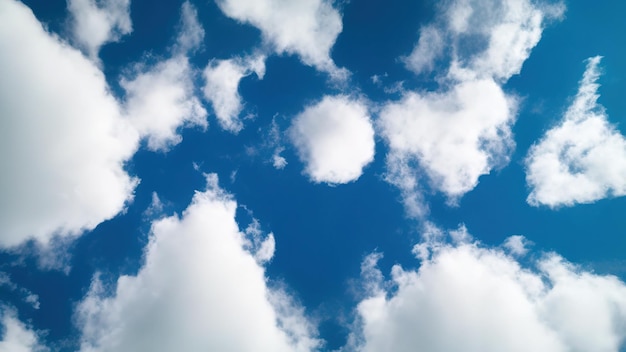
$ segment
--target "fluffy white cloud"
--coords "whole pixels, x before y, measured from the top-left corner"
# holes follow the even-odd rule
[[[423,205],[413,204],[421,199],[411,200],[411,194],[419,192],[418,176],[421,172],[427,177],[429,185],[434,189],[443,192],[454,202],[477,185],[480,176],[489,173],[492,168],[506,164],[513,145],[511,126],[515,119],[516,99],[505,94],[499,85],[490,79],[462,82],[445,92],[406,92],[401,101],[388,103],[380,113],[378,123],[382,135],[388,142],[391,151],[387,158],[388,170],[388,179],[405,193],[405,201],[411,214],[417,215],[423,212]]]
[[[100,47],[106,43],[118,41],[124,35],[129,34],[132,30],[132,22],[130,16],[130,0],[67,0],[68,7],[71,17],[72,32],[74,39],[81,48],[93,59],[97,61]]]
[[[143,70],[130,80],[124,79],[120,82],[126,93],[125,109],[130,121],[140,134],[147,139],[148,148],[152,150],[166,150],[170,147],[179,143],[183,139],[178,133],[178,128],[182,126],[200,126],[204,128],[208,126],[206,119],[207,113],[200,101],[195,95],[193,79],[193,71],[189,64],[188,59],[184,56],[176,56]]]
[[[550,207],[569,206],[579,203],[590,203],[606,197],[626,195],[626,139],[609,121],[603,107],[597,103],[599,86],[597,82],[600,74],[598,67],[601,57],[593,57],[588,60],[587,68],[580,83],[577,95],[558,125],[547,131],[540,141],[531,147],[526,161],[527,173],[526,180],[532,191],[527,200],[530,205],[546,205]]]
[[[420,38],[412,53],[404,59],[407,68],[417,73],[431,72],[436,67],[448,63],[445,73],[437,76],[440,88],[433,92],[404,92],[401,101],[387,103],[381,111],[379,124],[383,135],[391,148],[387,158],[387,180],[401,189],[407,214],[416,217],[424,216],[428,210],[422,194],[425,188],[443,192],[448,198],[450,204],[456,204],[461,197],[476,186],[481,175],[489,174],[492,169],[506,165],[514,145],[511,133],[511,127],[515,119],[517,105],[515,97],[505,93],[500,85],[519,72],[533,47],[538,43],[547,20],[561,17],[564,5],[538,5],[526,0],[453,0],[440,7],[436,20],[420,28]],[[425,175],[428,187],[421,182]]]
[[[0,246],[14,246],[32,238],[46,244],[55,233],[61,236],[77,235],[116,215],[132,197],[132,193],[137,181],[125,172],[123,166],[136,150],[138,137],[136,132],[121,115],[118,103],[110,94],[102,72],[79,52],[45,31],[30,10],[21,3],[11,0],[0,0],[0,52],[12,54],[0,56],[0,161],[3,171],[0,180]]]
[[[365,285],[370,295],[360,302],[357,309],[359,323],[351,338],[351,348],[362,351],[517,351],[595,351],[618,352],[626,337],[626,285],[615,277],[598,275],[581,270],[554,253],[546,254],[534,263],[535,267],[525,267],[500,249],[483,247],[472,239],[463,227],[452,234],[454,244],[447,244],[440,231],[431,228],[424,241],[413,250],[422,261],[418,270],[405,270],[396,265],[391,272],[391,282],[383,282],[381,273],[373,265],[379,256],[368,257],[363,265]]]
[[[39,338],[37,334],[23,323],[18,320],[14,311],[5,307],[0,307],[0,326],[3,331],[2,339],[0,341],[0,351],[15,352],[42,352],[49,350],[39,344]]]
[[[166,150],[172,146],[178,144],[182,139],[177,130],[182,126],[200,126],[204,128],[208,126],[206,119],[207,113],[201,102],[195,94],[194,77],[195,72],[190,65],[187,57],[188,53],[198,48],[204,37],[204,31],[198,22],[196,10],[189,2],[184,2],[181,8],[181,29],[173,49],[173,57],[148,67],[139,63],[135,69],[137,73],[132,77],[122,79],[120,83],[126,92],[125,109],[130,121],[142,136],[147,139],[148,148],[152,150]]]
[[[294,119],[288,133],[291,140],[297,149],[300,158],[306,166],[305,173],[315,182],[325,182],[333,184],[347,183],[358,179],[362,173],[364,167],[374,159],[375,147],[374,132],[365,102],[345,96],[326,96],[319,103],[309,106]]]
[[[112,295],[106,294],[103,283],[96,277],[90,291],[77,308],[77,321],[82,332],[81,351],[308,351],[318,346],[313,327],[304,317],[302,311],[284,292],[268,287],[264,268],[259,264],[268,260],[273,252],[273,236],[259,243],[251,243],[248,237],[240,231],[235,220],[236,202],[217,185],[217,175],[207,175],[207,189],[203,192],[197,192],[182,217],[172,216],[153,222],[150,240],[145,250],[145,263],[135,276],[123,276],[118,279]],[[244,248],[254,248],[253,253]],[[255,232],[254,227],[247,232]]]
[[[205,85],[203,90],[205,97],[212,105],[215,114],[221,127],[233,133],[238,133],[243,127],[243,123],[239,117],[243,109],[243,105],[238,90],[239,84],[242,78],[251,74],[255,73],[259,79],[263,78],[265,71],[265,55],[257,54],[243,58],[235,58],[224,60],[214,60],[209,63],[204,71]]]
[[[217,4],[226,15],[238,21],[251,24],[261,30],[264,42],[274,51],[279,54],[285,53],[298,55],[304,64],[313,66],[319,70],[328,72],[332,77],[340,80],[347,76],[347,70],[337,68],[330,56],[330,52],[339,34],[342,30],[342,21],[341,16],[328,0],[310,0],[292,1],[270,0],[216,0]]]
[[[417,73],[427,72],[434,69],[436,61],[446,54],[451,56],[451,74],[464,76],[468,75],[480,78],[491,77],[499,81],[505,81],[513,75],[520,72],[523,64],[539,41],[546,22],[561,17],[566,8],[560,3],[552,5],[534,3],[528,0],[456,0],[446,4],[446,8],[440,8],[438,19],[432,24],[426,25],[420,29],[420,38],[412,53],[405,60],[407,67]]]

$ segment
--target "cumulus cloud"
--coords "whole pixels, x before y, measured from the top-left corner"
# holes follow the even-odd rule
[[[528,0],[456,0],[439,9],[438,16],[435,22],[421,27],[419,40],[412,53],[404,60],[407,67],[417,73],[428,72],[435,68],[436,61],[446,54],[451,56],[451,73],[475,76],[479,78],[491,77],[499,81],[503,81],[520,72],[523,64],[539,41],[546,22],[561,18],[565,10],[563,3],[547,4],[537,4]]]
[[[71,28],[73,37],[77,44],[94,60],[98,61],[98,54],[102,45],[111,42],[116,42],[124,35],[131,33],[132,29],[132,22],[130,16],[130,0],[68,0],[67,4],[71,19]]]
[[[375,151],[374,130],[371,123],[367,107],[364,101],[346,96],[325,96],[321,101],[305,108],[303,112],[295,117],[288,132],[290,139],[297,149],[300,159],[305,165],[305,172],[313,182],[319,183],[344,184],[358,179],[363,172],[363,168],[373,160]]]
[[[406,176],[397,164],[408,165],[412,162],[419,166],[410,169],[414,173],[423,172],[432,188],[445,193],[453,202],[476,186],[481,175],[489,173],[492,168],[506,163],[513,144],[511,126],[514,122],[517,103],[513,97],[507,96],[492,79],[462,82],[445,92],[407,92],[400,101],[388,103],[380,113],[378,122],[383,136],[388,142],[393,157],[388,157],[389,171],[388,178],[403,190],[410,193],[415,191],[416,182],[403,188],[402,183]]]
[[[3,166],[3,175],[0,179],[0,247],[15,246],[30,238],[47,244],[53,236],[74,236],[91,229],[120,212],[131,198],[137,181],[124,171],[124,164],[137,149],[138,134],[122,116],[117,101],[110,95],[103,73],[79,52],[45,31],[30,10],[22,3],[11,0],[0,0],[0,52],[12,54],[0,56],[0,129],[0,162]]]
[[[23,352],[40,352],[48,351],[50,350],[39,344],[39,338],[36,332],[31,329],[19,320],[16,315],[15,311],[6,307],[0,307],[0,325],[3,331],[2,338],[0,341],[0,351]]]
[[[312,324],[305,319],[302,309],[283,291],[269,287],[264,267],[259,264],[269,260],[273,252],[274,241],[272,236],[255,248],[256,252],[249,252],[250,240],[239,228],[235,220],[237,205],[230,195],[218,187],[216,175],[207,175],[207,189],[196,193],[191,203],[180,217],[176,215],[153,222],[150,240],[145,250],[145,262],[136,275],[119,277],[111,295],[107,292],[105,284],[95,277],[90,291],[77,308],[77,321],[82,334],[81,351],[260,351],[308,351],[319,346]],[[255,225],[247,231],[258,234]]]
[[[452,244],[446,240],[441,230],[432,227],[414,251],[422,263],[417,270],[406,270],[397,265],[392,268],[390,282],[384,282],[382,274],[373,264],[381,256],[377,254],[364,260],[363,277],[370,296],[361,301],[357,306],[358,324],[350,339],[351,348],[361,351],[554,351],[619,351],[626,337],[626,285],[613,276],[603,276],[582,270],[554,253],[545,254],[530,267],[525,266],[498,248],[486,248],[469,236],[464,228],[454,231]]]
[[[323,0],[281,1],[277,0],[218,0],[217,4],[226,16],[241,22],[253,25],[261,31],[264,42],[274,51],[279,54],[291,54],[298,55],[302,62],[319,70],[327,72],[336,79],[340,80],[347,77],[347,71],[336,66],[330,56],[330,52],[339,34],[342,30],[342,21],[340,13],[333,7],[331,1]]]
[[[126,93],[125,109],[130,121],[140,134],[147,139],[148,149],[164,151],[179,143],[182,139],[177,130],[182,126],[199,126],[205,129],[208,125],[206,119],[207,113],[201,102],[195,94],[194,77],[195,73],[189,62],[187,55],[199,47],[204,36],[204,31],[198,22],[196,10],[189,2],[184,2],[181,8],[181,28],[176,43],[172,49],[173,54],[171,58],[161,61],[152,66],[141,64],[136,65],[134,74],[123,78],[120,83]]]
[[[224,129],[233,133],[237,133],[243,129],[243,123],[240,118],[243,107],[242,99],[238,92],[239,84],[242,78],[255,73],[259,79],[263,78],[265,71],[265,56],[261,54],[257,54],[242,58],[233,58],[225,60],[214,60],[209,63],[204,71],[205,86],[203,90],[205,98],[210,102],[220,125]]]
[[[600,75],[598,65],[602,57],[597,56],[589,59],[576,96],[558,125],[547,131],[540,141],[531,147],[526,160],[527,182],[531,190],[527,200],[532,206],[545,205],[550,207],[569,206],[579,203],[590,203],[611,196],[626,196],[626,139],[609,121],[604,108],[597,103],[599,85],[597,81]]]
[[[420,28],[420,38],[411,54],[403,59],[407,68],[419,74],[429,72],[442,65],[448,65],[443,74],[437,76],[439,87],[436,91],[418,92],[404,91],[401,100],[384,104],[379,121],[381,132],[391,149],[387,157],[387,180],[401,190],[407,214],[416,217],[424,216],[428,211],[423,194],[428,189],[445,193],[450,204],[455,205],[462,196],[477,186],[479,177],[507,164],[514,145],[511,129],[517,110],[517,98],[503,91],[501,84],[520,71],[523,63],[540,39],[543,28],[548,20],[560,17],[565,9],[562,5],[538,5],[526,0],[455,0],[439,7],[435,21]]]
[[[131,122],[140,134],[147,139],[147,147],[152,150],[166,150],[180,142],[182,138],[178,132],[180,126],[199,126],[205,129],[208,125],[206,119],[207,113],[200,101],[196,96],[193,80],[193,71],[186,56],[176,56],[170,59],[160,62],[153,66],[139,68],[139,73],[130,79],[122,79],[121,86],[126,90],[126,97],[125,108]]]

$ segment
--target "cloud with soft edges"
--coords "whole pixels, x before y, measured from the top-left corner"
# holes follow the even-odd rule
[[[626,284],[613,276],[598,275],[581,269],[554,253],[530,257],[531,266],[527,266],[497,247],[490,248],[473,239],[464,227],[449,233],[452,240],[447,240],[443,231],[429,224],[423,242],[415,246],[414,252],[421,264],[416,270],[405,270],[397,264],[391,269],[391,281],[385,282],[376,264],[382,254],[376,253],[365,258],[362,266],[364,285],[368,295],[356,306],[357,320],[349,339],[348,350],[367,351],[474,351],[479,352],[498,351],[596,351],[617,352],[623,347],[626,335]]]
[[[31,239],[37,240],[37,247],[45,251],[53,237],[64,243],[71,238],[93,229],[100,223],[117,215],[133,197],[133,191],[139,181],[124,170],[124,164],[134,155],[141,139],[146,139],[148,149],[165,151],[182,140],[177,130],[182,126],[207,126],[206,113],[195,93],[193,81],[195,74],[187,59],[202,43],[204,31],[198,21],[196,11],[189,2],[182,3],[181,24],[176,42],[170,49],[172,56],[153,65],[137,64],[131,74],[121,78],[121,85],[127,92],[122,103],[112,96],[103,73],[95,64],[55,35],[49,34],[24,4],[11,0],[0,0],[0,51],[13,53],[0,57],[0,73],[4,79],[0,81],[0,114],[5,117],[0,123],[0,161],[6,167],[0,185],[0,247],[16,247]]]
[[[83,49],[92,60],[99,62],[99,51],[102,46],[107,43],[119,41],[122,36],[132,33],[132,22],[130,16],[130,0],[68,0],[67,5],[70,16],[71,30],[74,41]]]
[[[304,64],[315,67],[319,71],[327,72],[334,80],[341,81],[347,79],[348,71],[343,68],[338,68],[330,56],[331,50],[343,28],[341,16],[337,9],[333,8],[331,0],[309,0],[291,1],[269,0],[217,0],[217,4],[225,15],[240,22],[252,25],[260,30],[265,44],[275,53],[297,55]]]
[[[578,203],[591,203],[607,197],[626,195],[626,140],[616,127],[610,123],[606,111],[597,101],[599,97],[598,93],[600,72],[599,65],[601,57],[597,56],[587,60],[587,67],[580,82],[577,94],[558,125],[548,130],[542,138],[530,148],[526,161],[526,179],[531,191],[527,199],[528,203],[534,206],[545,205],[552,208],[560,206],[572,206]]]
[[[147,142],[148,149],[156,151],[166,151],[183,140],[178,131],[181,126],[191,127],[196,126],[206,129],[208,125],[207,120],[207,113],[200,100],[195,94],[195,87],[194,83],[195,73],[189,62],[188,56],[200,47],[204,38],[204,31],[197,18],[197,10],[187,1],[181,5],[181,20],[180,29],[176,42],[171,49],[173,53],[172,57],[158,62],[154,65],[148,66],[142,63],[136,65],[132,73],[121,79],[120,84],[125,91],[125,100],[124,104],[125,112],[132,124]]]
[[[412,53],[403,59],[407,68],[418,74],[428,73],[443,64],[449,65],[445,73],[436,77],[440,88],[434,91],[404,91],[401,99],[383,104],[378,121],[379,131],[391,148],[387,156],[387,181],[400,189],[407,214],[413,217],[423,217],[429,212],[423,194],[429,190],[445,193],[450,205],[457,205],[462,196],[476,187],[481,176],[506,165],[515,144],[511,129],[516,117],[518,100],[514,95],[504,92],[501,86],[513,75],[519,73],[523,64],[539,41],[546,22],[562,17],[564,5],[538,5],[526,0],[456,0],[439,6],[435,21],[420,28],[420,37]]]
[[[211,104],[216,117],[221,128],[232,133],[239,133],[243,128],[243,122],[240,117],[244,105],[238,91],[240,81],[245,77],[255,73],[259,79],[263,79],[265,72],[265,55],[257,53],[252,55],[244,57],[236,57],[224,60],[214,60],[210,61],[203,73],[205,84],[203,88],[203,92],[206,99]]]
[[[0,342],[0,351],[15,352],[42,352],[49,351],[49,349],[39,344],[39,337],[37,333],[18,319],[15,311],[10,308],[0,306],[0,326],[3,332]]]
[[[124,164],[136,151],[139,135],[123,116],[117,101],[110,93],[103,73],[80,53],[56,37],[47,33],[29,9],[21,3],[11,0],[0,0],[0,51],[12,55],[0,55],[0,113],[0,162],[3,166],[3,176],[0,180],[0,247],[13,247],[31,238],[47,244],[53,236],[75,236],[118,214],[131,199],[137,180],[125,173]]]
[[[374,132],[368,110],[367,103],[361,99],[341,95],[337,96],[326,96],[318,102],[307,107],[294,118],[287,134],[296,148],[301,161],[305,164],[305,172],[314,183],[343,184],[356,180],[361,176],[364,167],[374,160],[375,148]]]
[[[207,190],[195,194],[191,203],[181,216],[175,215],[152,222],[150,240],[145,249],[145,262],[136,275],[122,275],[113,286],[112,293],[104,288],[108,286],[96,276],[89,292],[76,308],[76,321],[81,334],[81,351],[260,351],[309,351],[319,347],[314,326],[306,319],[301,308],[284,291],[270,287],[262,264],[272,257],[274,245],[273,236],[267,238],[268,243],[255,246],[239,228],[235,220],[237,204],[233,198],[218,186],[217,175],[207,175]],[[254,226],[248,232],[258,233]]]

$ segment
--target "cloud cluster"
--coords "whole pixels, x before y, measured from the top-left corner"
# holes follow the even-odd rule
[[[298,115],[294,119],[288,133],[291,140],[295,146],[302,162],[306,165],[305,172],[314,183],[324,182],[332,184],[348,183],[357,179],[361,176],[364,167],[374,159],[375,147],[374,132],[365,101],[341,96],[325,96],[321,101],[307,107]]]
[[[98,61],[98,54],[101,46],[107,43],[117,41],[124,35],[131,33],[132,29],[132,22],[130,16],[130,0],[68,0],[67,4],[71,19],[71,27],[73,38],[80,47],[85,50],[89,57],[94,61]]]
[[[363,262],[364,285],[369,291],[369,296],[360,302],[357,309],[359,323],[351,336],[351,347],[360,351],[540,351],[618,351],[626,339],[626,285],[615,277],[598,275],[580,269],[551,252],[532,262],[534,267],[526,267],[499,248],[486,248],[472,239],[463,227],[450,233],[454,244],[447,243],[442,232],[435,228],[429,229],[424,242],[416,246],[414,252],[422,262],[418,270],[405,270],[396,264],[391,271],[391,282],[385,282],[375,264],[380,254],[371,255]]]
[[[118,102],[110,95],[103,73],[79,52],[45,31],[29,9],[21,3],[11,0],[0,0],[0,52],[12,54],[0,56],[0,126],[0,162],[3,166],[3,175],[0,179],[0,246],[15,246],[32,237],[45,244],[53,235],[70,236],[92,229],[101,222],[111,218],[121,211],[128,200],[132,199],[132,193],[137,181],[125,172],[123,165],[134,153],[137,147],[138,136],[135,130],[122,115]]]
[[[387,180],[401,189],[407,211],[412,216],[423,216],[428,212],[422,194],[426,188],[445,193],[450,204],[456,204],[463,195],[476,187],[480,176],[490,173],[494,168],[506,165],[514,145],[511,129],[517,111],[517,98],[503,91],[501,84],[520,71],[523,63],[539,40],[546,21],[561,16],[564,9],[562,5],[537,5],[527,0],[494,1],[490,0],[454,0],[439,9],[437,19],[421,28],[419,41],[411,54],[404,59],[407,68],[418,74],[427,73],[443,65],[448,65],[443,75],[437,76],[439,87],[437,91],[425,92],[405,91],[401,100],[387,103],[381,111],[379,122],[381,133],[391,148],[387,158]]]
[[[278,0],[217,0],[218,5],[225,15],[238,21],[253,25],[261,31],[264,42],[275,52],[279,54],[284,53],[298,55],[302,62],[321,71],[327,72],[334,78],[340,80],[347,77],[347,71],[337,67],[330,56],[330,52],[339,34],[342,30],[342,21],[340,13],[333,7],[331,2],[327,0],[282,1]]]
[[[274,246],[273,235],[258,243],[258,229],[249,229],[255,243],[251,243],[249,237],[240,231],[235,219],[237,203],[217,185],[217,175],[207,175],[207,189],[196,193],[191,203],[180,218],[176,215],[153,222],[150,241],[145,250],[145,263],[136,275],[120,277],[114,287],[114,292],[108,293],[105,284],[95,277],[90,291],[77,308],[77,321],[82,332],[81,351],[260,351],[309,351],[319,346],[314,327],[304,317],[303,310],[283,291],[269,287],[263,264],[272,257]],[[247,248],[256,249],[252,253]]]
[[[577,95],[558,125],[547,131],[540,141],[531,147],[526,160],[527,182],[532,191],[527,200],[530,205],[546,205],[550,207],[571,206],[577,203],[590,203],[609,196],[622,196],[626,194],[626,140],[615,127],[609,123],[605,110],[597,101],[599,95],[597,91],[599,87],[597,81],[600,75],[598,65],[602,57],[594,57],[587,60],[587,68],[580,83]]]
[[[242,58],[237,57],[224,60],[214,60],[209,63],[204,71],[205,84],[203,90],[205,98],[210,102],[220,125],[224,129],[233,133],[237,133],[243,129],[243,123],[240,118],[243,107],[242,99],[238,92],[239,84],[242,78],[254,73],[261,80],[265,73],[265,56],[260,54],[254,55]]]

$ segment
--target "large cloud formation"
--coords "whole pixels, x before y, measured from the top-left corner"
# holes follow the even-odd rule
[[[285,53],[298,55],[304,64],[312,66],[321,71],[327,72],[333,77],[340,80],[346,77],[347,71],[336,66],[330,55],[330,51],[343,27],[340,13],[336,10],[328,0],[311,0],[291,1],[269,0],[217,0],[218,7],[229,17],[241,22],[250,24],[260,29],[265,43],[274,51],[279,54]]]
[[[29,9],[21,3],[11,0],[0,0],[0,52],[11,55],[0,55],[0,151],[0,162],[3,166],[3,175],[0,181],[0,246],[15,246],[27,239],[33,238],[45,243],[54,235],[75,235],[85,230],[93,229],[99,223],[114,216],[123,209],[125,202],[131,199],[136,181],[124,171],[123,165],[133,154],[137,146],[138,136],[134,128],[123,118],[117,102],[110,94],[103,73],[79,52],[45,31]]]
[[[236,202],[218,186],[216,175],[207,175],[207,190],[196,193],[191,203],[180,218],[176,215],[153,222],[150,241],[145,250],[145,263],[136,275],[119,277],[112,296],[107,293],[97,276],[88,294],[77,308],[77,321],[82,332],[81,351],[307,351],[319,347],[313,326],[304,318],[302,311],[284,292],[269,287],[262,263],[270,259],[274,248],[273,235],[262,241],[252,241],[240,231],[235,220]]]
[[[375,148],[374,131],[368,112],[367,104],[359,99],[353,99],[347,96],[325,96],[322,100],[306,108],[298,115],[294,119],[288,133],[298,152],[300,158],[305,164],[305,172],[313,182],[324,182],[334,184],[348,183],[357,179],[361,176],[364,167],[374,159]]]
[[[531,205],[546,205],[550,207],[571,206],[577,203],[590,203],[609,196],[626,196],[626,139],[609,121],[604,109],[597,101],[599,97],[597,80],[601,74],[598,67],[601,57],[597,56],[589,59],[576,96],[558,125],[547,131],[540,141],[531,147],[526,161],[527,171],[527,182],[531,189],[528,201]]]
[[[445,3],[434,22],[421,28],[419,41],[411,54],[403,60],[408,68],[418,74],[427,73],[447,62],[448,70],[437,78],[440,88],[433,92],[405,92],[400,101],[387,103],[381,110],[379,124],[381,133],[391,147],[387,159],[387,180],[401,189],[407,211],[412,216],[424,216],[428,211],[421,193],[426,186],[447,196],[450,204],[456,204],[463,195],[476,187],[480,176],[490,173],[492,169],[506,165],[514,145],[511,129],[517,111],[517,98],[503,91],[500,85],[519,72],[533,47],[538,43],[546,20],[561,16],[564,6],[538,6],[527,0],[494,1],[490,0],[458,0]]]
[[[126,94],[123,102],[118,101],[111,93],[101,70],[77,50],[45,30],[26,6],[13,0],[0,0],[0,51],[12,54],[0,56],[0,114],[4,117],[0,123],[0,161],[5,167],[0,186],[0,247],[12,247],[32,238],[46,245],[53,236],[76,236],[117,215],[131,199],[138,180],[128,175],[123,165],[134,155],[141,139],[146,139],[150,150],[166,150],[182,140],[178,130],[181,126],[199,125],[206,128],[206,111],[195,94],[194,72],[187,59],[202,43],[204,31],[196,19],[196,11],[188,1],[182,4],[180,29],[176,42],[170,49],[172,56],[151,65],[137,63],[130,74],[122,78],[120,83]]]
[[[450,233],[454,244],[447,242],[442,231],[431,227],[426,234],[424,242],[417,245],[413,251],[422,262],[418,270],[405,270],[397,265],[392,268],[391,282],[384,282],[382,274],[375,266],[381,254],[374,254],[367,257],[362,266],[365,287],[369,289],[369,296],[358,303],[357,314],[360,321],[351,337],[351,347],[360,351],[466,351],[470,352],[507,351],[591,351],[618,352],[626,337],[626,285],[613,276],[603,276],[582,270],[552,252],[532,261],[533,267],[526,267],[500,248],[486,248],[472,238],[463,227]]]

